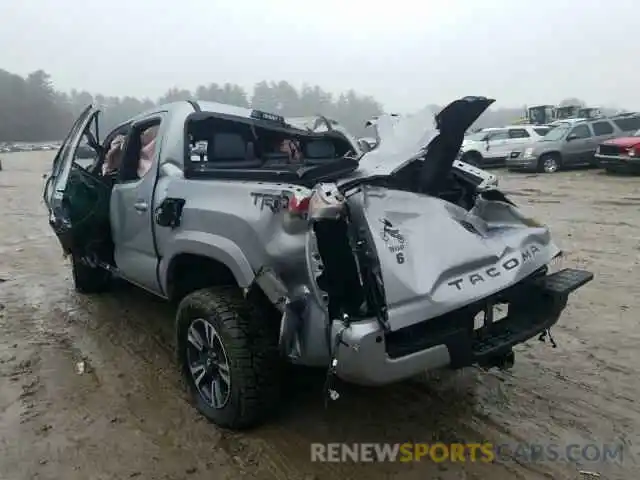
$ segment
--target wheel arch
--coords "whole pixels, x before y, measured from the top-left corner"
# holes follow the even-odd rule
[[[477,156],[482,157],[482,153],[479,151],[475,149],[470,149],[470,150],[462,152],[462,157],[467,156]]]
[[[481,152],[474,148],[467,151],[463,151],[459,158],[461,161],[480,168],[480,166],[484,161],[484,157]]]
[[[555,150],[544,151],[544,152],[540,154],[538,158],[541,159],[545,156],[553,155],[557,156],[561,163],[563,159],[563,157],[561,151],[559,150],[553,149]]]
[[[248,260],[240,248],[231,240],[216,235],[199,232],[186,232],[172,242],[172,251],[161,260],[159,273],[163,290],[171,300],[179,299],[190,292],[204,287],[233,285],[242,288],[247,288],[254,282],[255,274]]]

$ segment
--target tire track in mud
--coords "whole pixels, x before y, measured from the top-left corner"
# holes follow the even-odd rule
[[[292,379],[284,398],[281,415],[266,426],[248,433],[226,433],[205,422],[189,404],[173,359],[172,309],[135,289],[121,289],[102,296],[84,297],[72,292],[68,269],[49,230],[40,200],[40,172],[6,176],[12,162],[7,162],[0,178],[3,185],[15,180],[21,184],[3,204],[8,206],[7,234],[1,241],[0,271],[9,281],[0,284],[0,302],[7,305],[0,322],[4,335],[0,342],[0,376],[9,386],[0,390],[0,426],[0,439],[29,443],[30,452],[2,449],[6,460],[0,464],[0,472],[9,478],[90,478],[174,478],[379,479],[576,479],[581,466],[562,463],[537,464],[515,458],[495,465],[416,462],[412,464],[311,464],[310,442],[351,442],[462,441],[527,442],[610,441],[617,438],[640,446],[640,413],[634,399],[640,398],[638,341],[640,330],[634,311],[640,309],[639,271],[621,270],[637,261],[637,230],[640,217],[629,208],[617,226],[619,213],[613,205],[592,206],[601,199],[627,202],[638,193],[637,183],[619,182],[596,174],[531,176],[505,175],[501,182],[519,192],[525,206],[540,197],[563,202],[531,204],[534,216],[550,223],[557,238],[569,253],[567,266],[586,265],[596,270],[596,280],[570,300],[570,307],[554,330],[560,347],[554,351],[535,342],[519,347],[517,364],[511,373],[467,371],[452,375],[440,374],[386,388],[368,389],[340,385],[341,398],[324,411],[322,393],[323,373],[307,372]],[[602,472],[602,480],[637,479],[633,466],[590,465],[583,469]],[[79,375],[73,371],[77,362],[86,362],[87,373]],[[610,255],[615,240],[618,255]],[[57,453],[44,446],[55,445]],[[108,458],[120,458],[116,465]]]
[[[70,435],[77,436],[69,432],[86,429],[89,424],[95,428],[106,423],[106,430],[115,425],[123,425],[126,431],[131,429],[146,434],[147,440],[161,452],[171,448],[175,440],[166,441],[164,435],[183,437],[185,447],[191,442],[184,440],[183,417],[180,413],[192,413],[184,401],[176,409],[175,400],[179,400],[173,385],[168,388],[159,388],[155,385],[149,386],[148,377],[139,382],[133,375],[142,368],[152,378],[165,379],[164,374],[154,375],[152,371],[158,371],[152,360],[143,355],[144,351],[124,342],[111,345],[110,352],[119,352],[120,363],[110,354],[106,357],[98,354],[104,345],[89,338],[95,335],[108,334],[104,342],[112,343],[116,338],[108,328],[97,330],[86,329],[92,321],[85,322],[87,312],[94,315],[95,311],[85,312],[82,305],[78,306],[73,298],[69,299],[69,291],[64,280],[58,277],[58,281],[63,284],[63,288],[57,290],[60,294],[45,300],[58,306],[38,313],[42,316],[50,314],[45,325],[37,313],[21,319],[19,330],[27,337],[29,345],[58,363],[71,373],[72,387],[65,394],[68,402],[73,402],[74,412],[65,414],[64,421],[54,427],[62,432],[60,436]],[[192,442],[201,453],[208,452],[202,457],[213,461],[197,464],[200,472],[224,470],[234,463],[228,459],[221,459],[221,450],[216,450],[215,430],[210,430],[203,420],[194,415],[189,422],[197,424],[196,430],[203,430],[203,439],[211,440],[211,446],[200,442]],[[37,292],[43,290],[31,283],[16,281],[12,295],[15,304],[22,304],[22,308],[10,313],[19,314],[24,307],[32,307],[38,303],[38,298],[43,299]],[[150,416],[141,402],[157,402],[158,395],[170,404],[163,417],[161,408],[154,408]],[[80,361],[87,365],[83,376],[75,377],[72,368]],[[229,478],[250,478],[252,473],[238,470],[228,474]],[[137,367],[127,369],[122,360],[133,360]],[[174,464],[180,466],[189,461],[188,457]],[[46,390],[37,400],[42,405],[42,401],[47,395]],[[79,388],[78,377],[85,384],[84,388]],[[101,399],[117,400],[107,405]],[[54,425],[61,411],[52,417]],[[155,414],[160,414],[160,422],[154,419]],[[94,408],[102,403],[102,411]],[[216,469],[216,464],[222,465],[223,469]],[[114,371],[114,367],[120,369],[119,374]]]
[[[123,349],[133,358],[145,364],[147,368],[157,369],[158,357],[150,358],[146,356],[147,349],[138,348],[133,338],[140,336],[152,341],[169,356],[173,352],[166,344],[167,336],[156,332],[142,312],[153,314],[156,318],[166,316],[165,320],[172,321],[165,305],[134,289],[126,289],[96,298],[70,297],[70,284],[65,289],[64,302],[55,302],[59,305],[53,309],[53,316],[60,319],[67,327],[79,326],[88,333],[87,338],[99,336],[108,340],[114,347]],[[269,427],[257,437],[231,435],[222,437],[223,448],[237,458],[242,451],[243,456],[257,456],[260,451],[263,458],[268,458],[269,470],[275,478],[302,478],[309,469],[310,444],[317,440],[304,433],[292,434],[299,426],[293,425],[286,419],[282,419],[286,425]],[[385,474],[381,476],[378,468],[359,465],[325,463],[314,465],[311,470],[321,478],[358,478],[358,471],[377,478],[386,478],[384,475],[393,473],[398,466],[388,467]],[[311,416],[314,422],[337,424],[348,422],[353,425],[349,418],[336,421],[325,418],[320,406],[322,402],[321,391],[322,382],[318,381],[314,386],[318,393],[311,398],[302,399],[312,411]],[[413,391],[404,389],[405,393],[378,400],[383,404],[392,404],[400,407],[422,401],[415,394],[406,396]],[[361,442],[378,441],[386,441],[386,429],[368,427],[370,434],[358,435],[356,439]],[[99,347],[86,345],[87,340],[79,338],[80,351],[95,351]],[[30,291],[28,303],[36,304],[40,294]],[[370,401],[370,396],[361,397],[363,392],[356,392],[355,401]],[[325,437],[325,441],[339,441],[334,428],[333,436]],[[447,466],[433,466],[433,470],[442,473]],[[339,402],[330,408],[343,410],[344,406]],[[354,406],[347,406],[347,417],[351,416]],[[406,442],[407,435],[397,437],[397,442]],[[405,420],[399,417],[395,422],[402,424]],[[122,334],[123,330],[128,333],[126,342]],[[103,314],[105,310],[111,311],[108,317]],[[56,282],[64,282],[63,278],[59,277]],[[172,382],[172,386],[178,387],[178,382]],[[370,416],[374,418],[381,418],[376,414]],[[418,434],[411,432],[414,438]],[[118,319],[125,318],[126,322]]]
[[[365,475],[380,479],[414,469],[391,464],[382,469],[378,466],[325,463],[310,465],[310,443],[316,441],[390,441],[389,436],[397,427],[388,428],[386,423],[381,426],[379,421],[390,404],[404,412],[394,414],[390,424],[404,425],[394,436],[398,442],[425,440],[433,441],[431,437],[421,438],[421,428],[406,430],[406,414],[420,419],[423,409],[417,406],[424,402],[425,391],[401,385],[401,394],[396,394],[393,389],[384,391],[356,391],[345,393],[347,405],[341,400],[332,405],[328,414],[322,410],[321,381],[308,385],[318,392],[308,397],[295,393],[291,402],[299,404],[297,411],[287,412],[279,421],[283,424],[275,424],[253,433],[242,435],[219,435],[214,428],[215,443],[229,453],[242,468],[250,468],[253,458],[260,457],[262,467],[275,478],[304,478],[309,472],[319,478],[361,478]],[[71,296],[69,285],[60,275],[48,280],[63,285],[56,290],[60,293],[52,298],[50,290],[46,301],[55,305],[48,313],[48,321],[45,325],[37,318],[33,320],[40,342],[58,344],[64,349],[73,347],[76,351],[72,358],[89,359],[97,371],[120,366],[104,364],[114,358],[98,359],[94,353],[105,348],[104,343],[109,342],[109,350],[123,351],[144,370],[157,371],[167,364],[170,349],[163,345],[165,338],[146,322],[147,318],[141,311],[154,312],[156,306],[162,308],[139,292],[118,292],[118,296],[107,295],[94,299]],[[34,278],[22,277],[16,282],[30,285],[23,291],[24,305],[32,307],[44,298],[44,290],[36,286]],[[426,473],[431,472],[458,478],[458,473],[465,470],[460,466],[430,465],[422,464],[419,471]],[[160,371],[174,378],[166,388],[166,396],[176,396],[187,403],[178,387],[177,371]],[[149,421],[149,414],[131,410],[132,422],[144,432]],[[137,337],[145,337],[141,342],[154,343],[154,349],[160,345],[163,355],[159,359],[157,355],[148,356],[149,348],[138,343]],[[109,398],[113,392],[108,386],[114,381],[102,373],[99,386]],[[363,422],[354,422],[352,411],[363,411],[368,412]],[[446,403],[440,397],[431,409],[439,410],[441,416]],[[349,439],[340,435],[340,425],[349,425]],[[310,433],[306,430],[309,422],[323,426]],[[441,441],[459,439],[440,433]],[[439,423],[436,428],[440,432],[446,432],[447,428]],[[143,395],[146,391],[158,388],[142,388],[139,393]],[[62,333],[56,330],[55,324],[61,324]],[[92,411],[84,409],[82,415],[90,415]],[[128,300],[132,303],[126,308],[122,307]],[[198,419],[194,409],[189,411]],[[432,421],[426,420],[427,429]],[[108,316],[104,315],[104,310],[110,311]]]

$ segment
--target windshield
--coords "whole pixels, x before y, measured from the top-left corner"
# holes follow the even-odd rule
[[[554,141],[562,139],[566,134],[571,127],[569,124],[564,123],[558,125],[547,133],[541,140],[544,141]]]
[[[636,131],[633,135],[635,137],[640,137],[640,129]]]

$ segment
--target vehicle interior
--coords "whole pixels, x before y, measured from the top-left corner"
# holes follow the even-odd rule
[[[185,123],[185,144],[184,173],[187,178],[196,177],[288,182],[313,185],[357,168],[358,158],[351,141],[340,131],[314,132],[292,127],[279,117],[266,119],[242,118],[204,112],[198,112],[191,115]],[[139,179],[138,166],[142,144],[141,137],[146,129],[159,125],[159,119],[148,122],[123,125],[109,134],[100,145],[96,142],[97,135],[88,130],[84,133],[87,141],[99,154],[91,166],[84,168],[74,160],[65,194],[66,216],[74,227],[70,241],[77,248],[99,252],[102,260],[111,260],[113,248],[110,244],[109,207],[112,186],[116,183]],[[437,116],[442,135],[429,148],[429,161],[420,162],[404,170],[393,182],[395,187],[431,194],[468,207],[472,202],[468,181],[452,177],[451,165],[457,154],[465,129],[471,121],[459,121],[453,113],[458,106],[455,102]],[[102,169],[112,142],[119,135],[125,135],[119,167],[104,175]],[[481,101],[478,106],[485,107],[487,102]],[[285,144],[290,145],[289,149],[281,148]]]
[[[188,139],[185,166],[192,165],[201,172],[240,171],[239,178],[246,178],[247,171],[270,172],[277,178],[285,171],[299,177],[299,171],[332,163],[355,153],[349,140],[340,132],[313,133],[283,125],[249,119],[244,123],[236,118],[219,118],[206,116],[186,123],[186,134]],[[159,119],[144,123],[124,124],[108,134],[102,143],[97,142],[97,127],[91,123],[84,132],[81,145],[87,145],[96,153],[95,160],[88,162],[82,159],[82,148],[77,148],[74,154],[63,202],[70,228],[64,233],[66,250],[84,254],[97,255],[101,261],[112,262],[113,247],[110,241],[109,207],[112,187],[117,183],[138,180],[139,176],[139,164],[142,146],[141,137],[146,129],[159,125]],[[114,168],[104,172],[113,140],[122,135],[125,139]],[[294,145],[296,156],[281,148],[284,142]]]
[[[188,120],[186,129],[187,141],[186,164],[191,164],[199,170],[237,169],[257,169],[294,171],[304,167],[323,165],[353,154],[351,143],[339,132],[313,133],[274,123],[221,118],[213,116]],[[280,147],[288,142],[293,145],[296,155]]]

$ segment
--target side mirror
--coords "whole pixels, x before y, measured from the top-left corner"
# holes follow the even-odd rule
[[[574,133],[567,135],[566,141],[571,141],[577,139],[578,139],[578,135]]]

